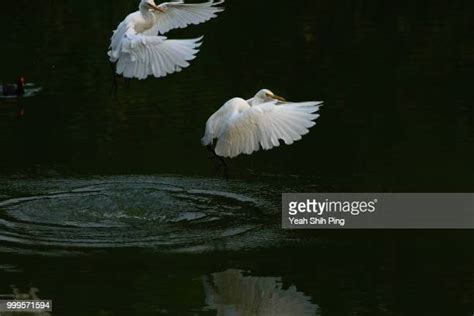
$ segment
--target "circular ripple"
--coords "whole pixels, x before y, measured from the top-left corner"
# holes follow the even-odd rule
[[[19,245],[29,250],[36,249],[53,249],[70,252],[92,248],[145,247],[161,250],[182,251],[203,251],[220,247],[249,247],[259,241],[268,240],[273,233],[266,227],[270,216],[264,212],[269,209],[268,203],[257,197],[262,188],[256,187],[252,188],[247,184],[206,179],[195,179],[164,177],[115,177],[90,180],[69,179],[65,180],[31,181],[24,183],[8,182],[2,191],[11,192],[9,198],[5,198],[0,201],[0,245],[5,244],[14,245],[17,252]]]

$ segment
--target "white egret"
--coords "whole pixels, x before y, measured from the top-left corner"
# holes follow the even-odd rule
[[[262,89],[251,99],[233,98],[226,103],[208,119],[204,136],[201,141],[203,145],[211,149],[215,138],[217,142],[213,152],[220,157],[232,158],[242,154],[250,155],[261,148],[269,150],[280,145],[280,140],[289,145],[301,139],[315,124],[314,120],[319,117],[318,111],[323,102],[302,102],[298,103],[288,102],[267,89]]]
[[[300,316],[319,315],[319,307],[311,302],[311,298],[298,290],[294,285],[286,289],[283,286],[281,278],[271,277],[264,277],[244,276],[243,272],[239,270],[228,270],[224,272],[215,273],[210,277],[204,278],[203,282],[206,298],[206,302],[210,309],[215,310],[218,316],[223,315],[248,315],[271,316],[276,315],[285,316],[296,315]]]
[[[188,4],[181,1],[163,3],[157,6],[153,0],[140,0],[139,11],[130,14],[119,24],[112,37],[108,55],[112,63],[116,63],[116,73],[127,78],[133,78],[144,79],[151,75],[157,78],[163,77],[169,74],[180,71],[189,66],[189,61],[194,59],[200,45],[202,37],[193,39],[177,40],[170,40],[163,36],[158,36],[176,28],[183,28],[189,25],[202,23],[216,17],[218,12],[225,10],[218,6],[224,2],[211,0],[207,2]]]

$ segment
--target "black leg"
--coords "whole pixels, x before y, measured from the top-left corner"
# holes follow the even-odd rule
[[[224,158],[217,155],[211,145],[208,145],[207,147],[210,152],[211,152],[213,156],[210,158],[217,158],[225,168],[228,168],[227,164],[224,159]]]
[[[112,75],[112,96],[114,96],[115,98],[117,91],[117,75],[115,69],[115,63],[111,62],[110,65],[111,65]]]
[[[224,178],[229,179],[229,168],[227,164],[223,158],[216,154],[215,150],[210,145],[205,147],[211,152],[212,156],[209,157],[209,159],[213,159],[215,162],[216,160],[215,169],[218,174],[221,170],[221,166],[222,168],[222,176],[223,174]]]

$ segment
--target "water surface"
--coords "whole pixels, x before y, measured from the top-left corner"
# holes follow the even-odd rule
[[[474,63],[473,4],[463,1],[361,2],[316,0],[286,1],[226,0],[226,11],[214,21],[168,34],[179,39],[206,35],[201,51],[191,67],[167,78],[121,83],[116,96],[111,97],[111,71],[105,54],[111,32],[122,18],[136,7],[135,1],[20,1],[0,3],[2,46],[0,52],[1,82],[14,82],[19,74],[43,89],[39,94],[21,101],[0,99],[0,294],[10,293],[12,284],[25,293],[32,287],[39,288],[41,297],[54,299],[54,315],[200,315],[265,314],[270,306],[295,306],[301,315],[472,315],[474,308],[473,234],[468,231],[389,231],[367,232],[284,231],[279,228],[281,192],[471,192],[474,188],[474,137],[472,77]],[[292,101],[325,100],[318,123],[301,142],[230,161],[229,179],[223,178],[199,143],[207,117],[232,96],[249,97],[264,86]],[[18,107],[25,107],[24,117],[17,117]]]

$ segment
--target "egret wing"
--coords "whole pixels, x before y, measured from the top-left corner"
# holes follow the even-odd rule
[[[163,34],[172,29],[180,28],[184,28],[190,25],[194,25],[202,23],[216,17],[218,13],[224,10],[224,8],[217,6],[225,2],[223,1],[216,1],[212,0],[204,3],[193,3],[189,4],[182,1],[170,2],[163,3],[158,6],[166,12],[153,11],[157,17],[155,28],[158,30],[158,34]]]
[[[259,150],[260,146],[265,150],[271,149],[280,145],[280,140],[282,140],[288,145],[301,139],[303,135],[307,134],[310,128],[315,125],[314,120],[320,116],[316,113],[322,103],[318,102],[286,103],[280,105],[275,101],[253,106],[245,111],[239,113],[235,113],[229,121],[223,133],[219,137],[215,150],[218,155],[225,157],[235,157],[241,154],[249,154]]]
[[[239,107],[243,109],[250,109],[249,105],[245,100],[238,98],[234,98],[225,103],[222,107],[211,116],[206,123],[206,127],[205,134],[201,141],[203,145],[212,145],[214,140],[222,135],[227,127],[228,122],[232,119],[232,117],[238,113],[236,109]]]
[[[194,59],[200,45],[201,45],[200,38],[185,40],[169,40],[165,37],[161,36],[151,36],[138,33],[134,30],[133,23],[127,26],[127,31],[123,33],[120,41],[116,40],[109,53],[111,61],[117,61],[117,73],[122,75],[127,78],[133,78],[144,79],[150,75],[160,78],[172,73],[180,71],[190,65],[189,61]]]

